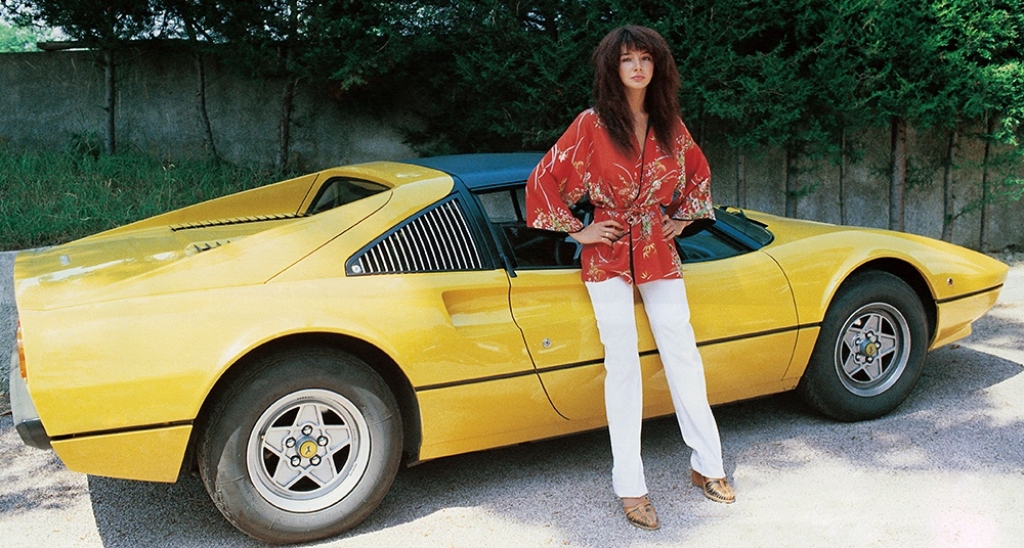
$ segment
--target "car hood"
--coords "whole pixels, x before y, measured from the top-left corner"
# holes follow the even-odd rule
[[[16,259],[14,277],[18,306],[22,309],[51,309],[107,300],[233,286],[263,283],[381,208],[391,196],[390,191],[315,216],[271,215],[217,219],[163,226],[143,224],[136,228],[120,229],[50,248],[20,252]]]

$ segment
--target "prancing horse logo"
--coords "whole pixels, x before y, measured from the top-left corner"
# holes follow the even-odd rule
[[[316,443],[310,440],[302,443],[299,448],[299,454],[303,457],[308,459],[316,455],[318,449]]]

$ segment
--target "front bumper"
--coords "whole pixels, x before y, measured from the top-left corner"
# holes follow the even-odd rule
[[[21,377],[17,349],[15,349],[11,358],[9,375],[10,379],[10,395],[14,424],[24,443],[29,446],[41,449],[50,449],[52,445],[29,394],[25,380]]]
[[[959,297],[937,302],[937,324],[935,337],[928,351],[930,351],[968,336],[972,330],[972,323],[992,309],[997,300],[1002,288],[1002,284],[993,288]]]

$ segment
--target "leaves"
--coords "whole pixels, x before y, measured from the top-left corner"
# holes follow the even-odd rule
[[[259,78],[283,79],[326,90],[341,107],[386,115],[401,111],[409,121],[404,129],[411,144],[423,153],[546,149],[579,111],[590,105],[591,51],[606,32],[626,22],[650,26],[662,33],[673,48],[683,83],[680,99],[684,118],[700,141],[706,127],[741,151],[777,146],[795,157],[836,158],[850,151],[844,137],[865,126],[885,127],[896,117],[917,129],[969,127],[995,114],[999,121],[993,134],[980,137],[1017,149],[1024,115],[1024,7],[1021,0],[533,0],[510,3],[493,0],[147,0],[4,0],[8,18],[30,19],[63,29],[69,36],[105,47],[138,38],[191,38],[191,43],[217,50],[224,60]],[[794,200],[814,189],[789,188]]]

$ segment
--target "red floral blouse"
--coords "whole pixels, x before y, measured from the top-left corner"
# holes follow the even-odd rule
[[[532,172],[526,187],[527,223],[536,228],[574,233],[585,227],[571,212],[569,207],[587,196],[595,209],[594,222],[612,218],[628,228],[628,237],[624,236],[609,246],[604,243],[585,245],[581,253],[582,279],[587,282],[598,282],[621,276],[631,283],[641,283],[661,279],[680,278],[682,265],[673,243],[664,239],[661,229],[661,212],[679,220],[714,219],[714,213],[710,193],[710,172],[706,158],[693,140],[682,121],[678,120],[676,155],[664,151],[652,132],[648,132],[641,155],[624,154],[616,147],[593,108],[580,114]]]

